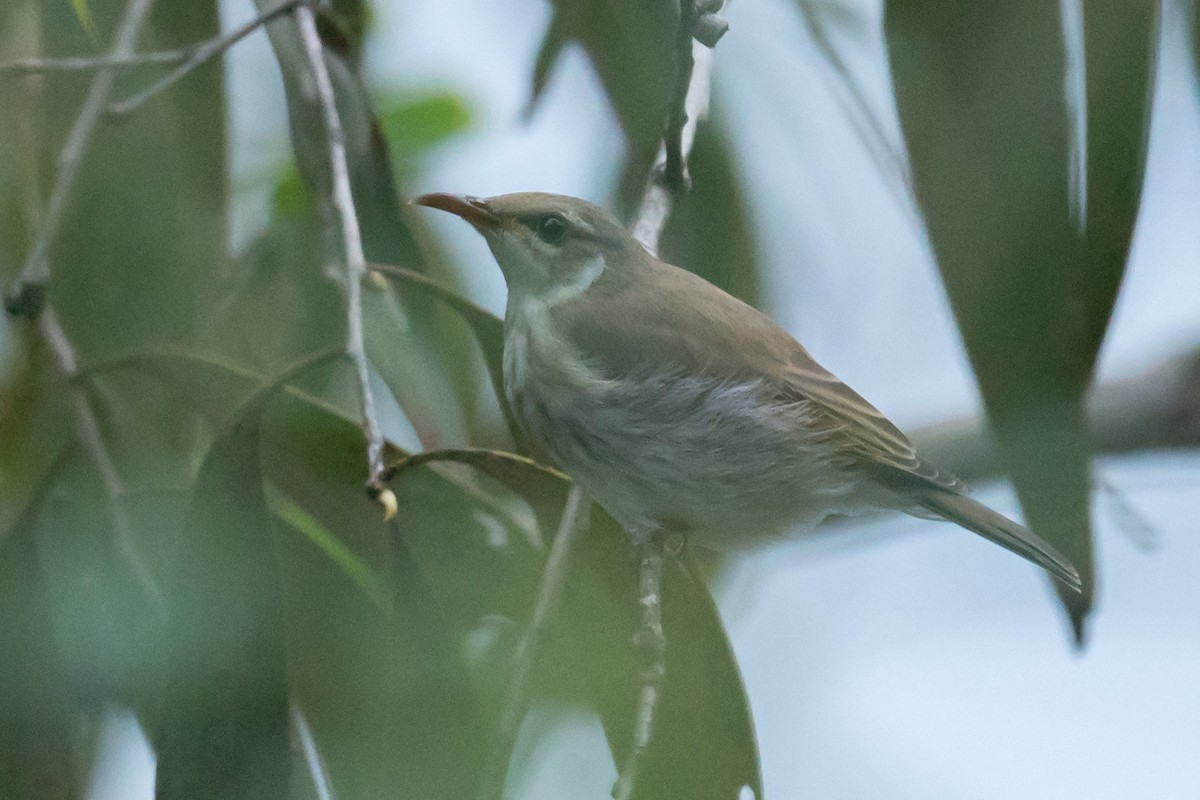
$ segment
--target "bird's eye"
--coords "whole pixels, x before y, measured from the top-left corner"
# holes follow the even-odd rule
[[[568,227],[565,219],[557,214],[549,214],[536,223],[536,234],[543,242],[553,245],[561,244],[565,239]]]

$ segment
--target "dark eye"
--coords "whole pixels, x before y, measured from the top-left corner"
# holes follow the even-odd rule
[[[561,244],[565,239],[568,227],[565,219],[557,214],[550,214],[538,221],[536,225],[536,234],[542,241],[552,245]]]

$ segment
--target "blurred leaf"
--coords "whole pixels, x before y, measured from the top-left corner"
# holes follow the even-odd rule
[[[68,389],[52,361],[52,357],[40,339],[30,336],[25,339],[25,360],[5,378],[7,383],[0,385],[0,440],[5,444],[0,450],[0,495],[5,499],[0,505],[0,546],[25,513],[27,508],[51,481],[51,474],[71,444],[72,424],[67,400]]]
[[[758,753],[748,701],[736,662],[716,608],[701,576],[685,560],[670,559],[664,586],[664,627],[667,637],[667,676],[653,742],[646,755],[637,797],[681,797],[720,800],[734,800],[747,784],[762,798]],[[551,636],[538,687],[543,694],[569,700],[580,691],[585,702],[600,713],[617,764],[622,762],[629,746],[640,686],[640,674],[632,643],[640,618],[637,588],[637,568],[627,538],[613,519],[598,508],[593,510],[591,527],[581,539],[565,583],[559,635]],[[414,455],[392,483],[399,488],[424,470],[415,467],[443,459],[470,465],[503,482],[528,500],[538,513],[540,529],[552,532],[565,500],[567,478],[522,456],[495,451],[462,450]]]
[[[551,0],[554,12],[535,67],[533,90],[535,95],[541,92],[554,57],[561,52],[564,42],[577,41],[586,52],[596,71],[622,126],[629,149],[629,175],[636,175],[636,181],[623,187],[621,197],[628,201],[639,194],[658,150],[675,81],[676,65],[674,43],[679,7],[676,0],[610,0],[600,3],[589,0]]]
[[[1160,3],[1156,0],[1091,0],[1083,4],[1088,116],[1087,159],[1086,249],[1089,278],[1085,283],[1086,307],[1084,314],[1083,346],[1092,351],[1092,369],[1107,328],[1126,264],[1141,198],[1148,141],[1150,112],[1160,35]],[[1091,381],[1091,368],[1084,380]]]
[[[495,592],[511,596],[523,581],[510,579],[512,567],[523,562],[508,550],[491,548],[476,514],[502,516],[487,496],[433,474],[420,485],[397,487],[401,513],[390,525],[362,490],[362,433],[356,425],[289,393],[279,396],[269,416],[264,448],[268,481],[339,543],[338,548],[386,579],[390,591],[384,610],[324,550],[288,528],[281,530],[278,541],[283,561],[289,637],[289,662],[295,698],[305,710],[341,800],[368,799],[394,795],[399,787],[417,797],[468,797],[483,743],[482,703],[465,666],[465,639],[472,625],[497,606]]]
[[[88,0],[70,0],[72,8],[79,23],[85,31],[93,44],[99,46],[99,39],[89,7]]]
[[[277,496],[271,502],[275,516],[305,537],[321,550],[381,609],[387,610],[389,606],[385,583],[378,574],[351,550],[344,546],[336,536],[295,502],[276,491],[268,492]]]
[[[757,305],[759,298],[758,261],[750,217],[725,132],[720,126],[721,119],[718,113],[699,126],[689,163],[689,169],[697,178],[692,189],[678,198],[663,233],[661,251],[666,261],[685,267],[749,304]]]
[[[94,715],[82,704],[61,672],[52,629],[45,621],[51,616],[45,584],[41,581],[32,526],[25,524],[17,528],[9,541],[0,543],[0,653],[0,721],[0,797],[58,800],[81,797],[84,789],[81,772],[75,767],[88,749],[81,740],[80,721],[91,722]]]
[[[390,155],[401,172],[410,171],[413,160],[423,155],[429,150],[468,128],[472,122],[470,110],[460,96],[449,92],[419,95],[409,93],[393,92],[378,97],[376,104],[382,108],[379,118],[380,128],[388,143]]]
[[[291,759],[280,574],[260,470],[258,408],[253,408],[209,449],[187,515],[187,526],[177,559],[178,566],[169,585],[173,633],[162,716],[152,733],[157,755],[157,798],[288,797]]]
[[[1127,59],[1149,46],[1148,3],[1127,4],[1121,21],[1093,22],[1088,99],[1089,127],[1088,205],[1089,233],[1084,236],[1077,213],[1084,199],[1073,193],[1072,164],[1077,162],[1064,91],[1066,60],[1060,7],[1032,0],[1004,4],[926,0],[889,0],[885,22],[899,111],[911,158],[917,192],[937,259],[999,442],[1029,523],[1077,565],[1087,585],[1083,599],[1064,592],[1078,639],[1091,602],[1093,572],[1089,518],[1090,462],[1082,405],[1125,259],[1140,180],[1148,56]],[[1114,74],[1128,70],[1116,100],[1122,111],[1098,110]],[[1121,38],[1131,23],[1139,32],[1120,48],[1120,64],[1099,52],[1113,36]]]

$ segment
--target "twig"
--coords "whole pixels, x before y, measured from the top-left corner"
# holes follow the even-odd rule
[[[116,70],[110,64],[100,67],[93,80],[84,103],[59,154],[57,176],[33,244],[19,273],[12,297],[19,299],[43,288],[49,274],[47,253],[58,232],[67,202],[73,191],[82,160],[98,120],[111,92]],[[113,46],[107,58],[112,61],[130,57],[138,34],[154,0],[130,0],[116,30]]]
[[[560,600],[574,545],[588,525],[590,502],[578,484],[571,484],[559,527],[548,555],[531,621],[515,653],[513,673],[509,683],[507,698],[487,761],[482,772],[478,797],[482,800],[499,800],[502,796],[508,765],[521,722],[529,705],[533,673],[541,645]]]
[[[266,10],[229,33],[205,41],[178,52],[184,56],[183,63],[141,91],[109,106],[107,112],[110,116],[121,117],[134,112],[150,99],[167,89],[210,60],[222,54],[235,44],[267,23],[309,1],[305,0],[281,0],[283,1]]]
[[[182,49],[141,53],[118,57],[110,56],[46,58],[26,58],[0,62],[0,75],[9,74],[20,76],[57,72],[87,71],[104,67],[113,68],[142,67],[176,64],[189,58],[191,50]]]
[[[384,441],[376,415],[375,403],[370,383],[370,372],[364,345],[361,281],[367,270],[359,224],[351,187],[344,132],[337,108],[333,86],[324,58],[322,45],[311,8],[300,4],[294,12],[306,56],[313,73],[316,93],[324,118],[329,148],[332,187],[331,200],[340,224],[347,283],[347,332],[346,351],[354,366],[359,385],[362,410],[361,424],[367,447],[368,473],[367,486],[372,495],[385,509],[385,514],[389,519],[395,512],[395,496],[383,483],[381,476],[385,468],[383,457]]]
[[[707,47],[693,42],[690,33],[685,42],[681,44],[681,51],[686,49],[689,66],[685,76],[681,73],[680,82],[686,89],[683,94],[677,90],[659,159],[647,184],[632,231],[633,236],[653,253],[657,253],[662,233],[671,211],[676,190],[668,183],[672,159],[678,159],[676,184],[681,191],[687,184],[685,163],[692,147],[698,122],[708,113],[711,81],[712,52]],[[685,8],[691,5],[691,0],[682,0]],[[685,60],[681,53],[681,64]]]
[[[662,534],[657,532],[640,543],[641,553],[639,575],[640,603],[642,607],[642,620],[638,643],[644,652],[645,659],[641,679],[641,693],[631,749],[622,768],[613,792],[613,800],[629,800],[633,797],[642,757],[651,742],[658,703],[666,675],[665,661],[666,641],[662,623],[661,593],[664,562]]]

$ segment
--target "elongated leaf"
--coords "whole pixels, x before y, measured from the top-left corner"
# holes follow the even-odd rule
[[[1156,0],[1090,0],[1083,4],[1084,40],[1086,51],[1087,109],[1087,169],[1086,246],[1089,279],[1086,284],[1087,305],[1084,314],[1084,346],[1096,356],[1104,337],[1126,264],[1141,197],[1147,147],[1150,106],[1160,34],[1160,3]]]
[[[759,798],[763,797],[756,742],[748,702],[736,663],[717,610],[701,577],[683,561],[672,560],[664,585],[664,627],[667,637],[667,674],[655,736],[647,754],[637,797],[680,797],[734,800],[743,786],[750,786]],[[581,690],[589,705],[600,713],[617,764],[622,762],[630,744],[639,690],[639,671],[632,643],[640,619],[636,566],[627,539],[613,519],[598,508],[593,510],[593,524],[578,544],[578,554],[566,579],[561,616],[562,636],[555,635],[543,669],[540,692],[561,698]],[[561,511],[568,483],[563,475],[522,457],[495,451],[462,450],[416,455],[410,465],[428,464],[442,458],[474,467],[503,482],[528,499],[538,514],[543,530],[551,530]],[[410,470],[403,470],[393,482],[402,487]]]
[[[274,545],[271,519],[264,496],[259,458],[259,429],[257,409],[253,409],[214,444],[204,462],[188,513],[186,529],[170,591],[173,636],[162,715],[152,734],[157,754],[157,798],[289,797],[291,760],[280,573]]]
[[[1122,271],[1140,183],[1150,4],[1125,5],[1122,18],[1101,22],[1110,4],[1086,12],[1093,23],[1088,61],[1088,194],[1082,196],[1071,165],[1080,163],[1065,91],[1067,62],[1059,5],[1027,0],[1003,4],[933,0],[890,0],[886,7],[886,30],[900,116],[912,163],[916,189],[942,275],[1004,457],[1030,525],[1074,561],[1086,580],[1083,598],[1064,592],[1078,639],[1090,606],[1093,578],[1089,514],[1089,448],[1083,422],[1082,403]],[[1112,75],[1130,71],[1120,82],[1120,111],[1101,110]],[[1131,23],[1135,35],[1108,58],[1105,42],[1123,36]],[[1089,221],[1086,235],[1081,226],[1081,209]]]
[[[486,513],[512,543],[524,543],[487,495],[434,474],[419,485],[398,486],[399,513],[394,524],[384,523],[377,506],[363,493],[361,480],[362,434],[356,425],[290,394],[280,397],[270,415],[265,450],[268,477],[277,494],[338,542],[335,548],[386,581],[386,608],[322,546],[288,526],[279,527],[279,548],[285,564],[287,612],[295,696],[304,709],[337,785],[339,800],[393,796],[399,787],[420,797],[469,797],[474,771],[482,755],[486,727],[482,721],[486,705],[465,665],[468,635],[481,618],[508,610],[524,582],[515,572],[528,557],[488,544],[487,530],[477,518]]]

